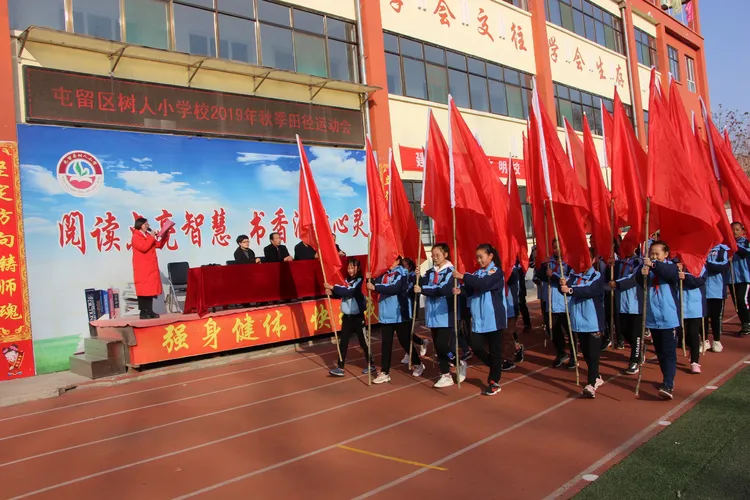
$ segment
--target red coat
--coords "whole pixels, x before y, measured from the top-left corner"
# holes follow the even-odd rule
[[[152,234],[144,234],[140,229],[132,232],[132,256],[135,287],[137,296],[159,296],[162,292],[162,286],[156,252],[157,248],[162,249],[167,242],[169,238],[162,238],[158,243]]]

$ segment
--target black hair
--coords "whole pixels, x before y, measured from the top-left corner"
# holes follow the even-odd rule
[[[356,270],[354,278],[358,278],[362,277],[362,272],[361,265],[360,261],[356,258],[355,257],[351,257],[347,259],[347,266],[350,265],[354,265],[356,268]]]
[[[489,255],[491,254],[493,263],[499,268],[500,264],[499,255],[496,249],[489,243],[484,243],[486,244],[481,244],[477,246],[477,251],[483,251]]]
[[[247,235],[241,234],[236,239],[236,241],[238,245],[244,241],[247,240],[249,240],[249,238]]]
[[[273,242],[274,236],[277,235],[281,236],[280,235],[278,232],[272,232],[269,236],[269,241],[272,242]]]
[[[403,263],[407,270],[412,272],[416,270],[416,266],[414,261],[410,258],[403,258]]]
[[[443,243],[435,243],[432,248],[434,249],[436,248],[440,250],[446,255],[446,259],[450,259],[450,249],[448,245],[449,244]]]
[[[663,241],[661,240],[656,240],[651,243],[651,245],[649,249],[656,245],[661,245],[665,253],[669,254],[670,252],[669,246]]]
[[[147,223],[147,219],[142,217],[140,217],[135,220],[134,225],[134,229],[139,230],[141,230],[142,226]]]
[[[742,230],[745,230],[745,225],[738,221],[734,221],[731,224],[731,226],[739,225]]]

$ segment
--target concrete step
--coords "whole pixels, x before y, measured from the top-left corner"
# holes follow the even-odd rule
[[[122,339],[99,337],[84,338],[84,352],[92,358],[115,359],[124,359],[124,352],[125,348]]]
[[[117,359],[111,359],[96,357],[84,353],[76,355],[70,356],[70,371],[74,373],[91,379],[95,379],[122,374],[126,372],[126,368],[124,364],[119,363]]]

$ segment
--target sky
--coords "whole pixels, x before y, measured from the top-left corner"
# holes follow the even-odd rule
[[[750,111],[750,33],[748,29],[748,20],[750,20],[750,0],[704,0],[699,3],[701,28],[705,41],[706,59],[711,105],[714,112],[720,103],[726,108],[731,110]]]

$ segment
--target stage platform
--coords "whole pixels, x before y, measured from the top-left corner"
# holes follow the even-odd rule
[[[85,353],[70,357],[72,372],[92,378],[98,378],[124,373],[129,368],[137,368],[162,362],[242,349],[308,339],[333,332],[334,319],[336,329],[341,330],[340,300],[332,300],[333,319],[329,312],[326,300],[322,298],[286,303],[272,304],[248,308],[237,308],[213,312],[201,317],[196,314],[166,314],[157,319],[143,320],[136,316],[90,322],[90,338],[85,339]],[[366,314],[371,315],[373,324],[377,322],[377,304],[371,304]]]

